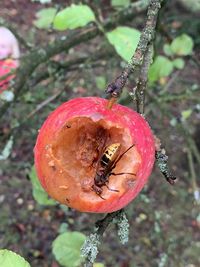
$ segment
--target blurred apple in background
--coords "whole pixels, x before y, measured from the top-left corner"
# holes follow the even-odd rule
[[[17,67],[16,61],[11,59],[8,59],[4,60],[0,60],[0,78],[11,72],[11,71]],[[0,80],[0,93],[1,93],[8,88],[9,84],[9,81],[14,78],[14,75],[9,75],[9,76],[2,80]]]
[[[19,66],[19,60],[20,54],[18,42],[16,38],[10,30],[4,27],[0,27],[0,79],[3,75],[4,76]],[[1,93],[8,88],[10,79],[13,79],[14,75],[9,75],[9,76],[4,79],[5,80],[0,80],[0,93]]]

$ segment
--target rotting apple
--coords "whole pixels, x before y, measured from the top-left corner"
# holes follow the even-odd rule
[[[127,107],[117,104],[113,105],[112,109],[108,109],[108,100],[96,97],[86,97],[84,98],[76,98],[64,103],[51,113],[42,126],[39,132],[34,150],[36,171],[42,185],[49,195],[58,201],[82,212],[109,213],[121,209],[137,196],[147,181],[151,173],[155,158],[155,142],[150,128],[147,122],[141,115]],[[98,170],[99,162],[106,148],[115,143],[121,143],[120,154],[132,145],[134,145],[117,163],[114,169],[115,173],[135,173],[135,176],[127,174],[119,175],[110,175],[109,180],[108,187],[102,186],[102,198],[92,189],[94,182],[94,178]]]

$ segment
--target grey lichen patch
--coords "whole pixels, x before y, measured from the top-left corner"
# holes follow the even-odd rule
[[[118,225],[118,235],[121,243],[124,244],[128,242],[129,238],[129,223],[125,213],[123,212],[125,211],[123,211],[119,213],[116,219],[117,227]]]
[[[176,182],[177,178],[172,174],[171,173],[169,170],[167,162],[168,158],[169,157],[165,154],[165,150],[164,152],[162,148],[160,151],[156,151],[156,160],[159,168],[161,172],[164,176],[167,181],[172,185]]]
[[[93,233],[89,235],[85,241],[81,249],[81,252],[82,256],[87,258],[87,259],[90,263],[94,263],[95,260],[98,253],[98,247],[100,243],[100,238],[98,234],[97,233]]]

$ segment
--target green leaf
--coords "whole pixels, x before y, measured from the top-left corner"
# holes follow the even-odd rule
[[[168,44],[164,44],[163,50],[166,55],[168,56],[172,56],[173,54],[172,49],[171,51],[171,46]]]
[[[58,203],[54,200],[49,198],[47,193],[45,192],[38,179],[35,169],[35,167],[33,166],[30,173],[29,174],[30,179],[32,184],[32,191],[34,199],[41,205],[55,205]]]
[[[106,35],[109,41],[115,48],[115,49],[117,52],[124,60],[129,61],[134,53],[138,44],[140,36],[140,32],[137,30],[133,28],[128,27],[124,27],[120,26],[121,27],[118,27],[114,30],[110,32],[106,33]]]
[[[73,231],[75,232],[69,232],[61,234],[54,240],[52,245],[53,253],[56,259],[59,263],[61,265],[67,267],[79,267],[84,258],[81,255],[80,250],[86,238],[86,236],[79,232],[77,232]]]
[[[64,9],[57,13],[53,23],[54,28],[58,30],[75,29],[79,27],[82,27],[86,25],[90,22],[95,21],[95,17],[93,12],[89,6],[85,5],[71,5],[71,6]]]
[[[55,8],[46,8],[44,9],[43,9],[36,13],[37,20],[36,20],[33,22],[35,26],[41,29],[48,29],[51,25],[53,21],[57,11]]]
[[[93,267],[104,267],[106,266],[102,263],[95,263],[94,262]]]
[[[3,250],[0,250],[0,267],[31,267],[29,263],[23,258],[19,255],[11,251],[5,249],[1,249]]]
[[[190,117],[192,113],[192,109],[188,109],[181,112],[182,121],[183,120],[184,121]]]
[[[111,3],[111,5],[115,8],[123,7],[124,8],[129,6],[130,4],[130,0],[112,0]]]
[[[10,155],[12,150],[13,144],[13,136],[11,136],[5,145],[5,146],[2,151],[1,153],[0,151],[0,161],[2,160],[6,160]]]
[[[96,84],[98,89],[103,90],[105,90],[106,86],[106,80],[104,76],[97,76],[95,79]]]
[[[172,61],[172,62],[175,68],[179,69],[183,69],[185,65],[185,63],[183,59],[182,58],[178,58]]]
[[[193,50],[194,43],[192,38],[186,34],[182,34],[173,40],[171,44],[171,50],[172,50],[174,54],[178,55],[183,56],[191,55]]]
[[[148,75],[149,81],[152,82],[158,81],[160,78],[169,76],[173,70],[173,63],[167,58],[163,56],[157,56],[153,63],[150,67]]]

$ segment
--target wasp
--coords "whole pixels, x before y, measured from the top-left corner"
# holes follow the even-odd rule
[[[105,186],[111,191],[119,192],[119,190],[112,189],[108,187],[109,179],[110,175],[121,175],[125,174],[136,175],[133,173],[114,173],[113,170],[121,159],[134,145],[135,144],[132,145],[127,149],[120,155],[119,153],[121,148],[121,144],[119,143],[115,143],[110,145],[106,148],[99,161],[96,174],[94,178],[94,183],[92,186],[92,190],[99,196],[103,199],[105,200],[101,195],[103,191],[102,187]]]

